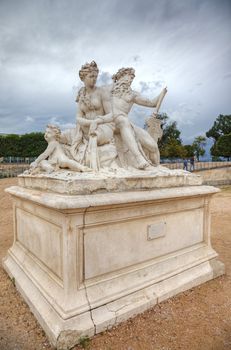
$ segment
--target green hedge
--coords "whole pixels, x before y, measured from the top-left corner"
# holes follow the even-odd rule
[[[37,157],[47,148],[47,143],[44,138],[44,134],[40,132],[35,133],[31,133],[22,135],[13,134],[5,135],[0,135],[0,157],[10,157],[8,156],[17,157]]]

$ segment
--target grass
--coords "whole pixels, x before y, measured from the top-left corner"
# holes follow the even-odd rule
[[[81,337],[80,337],[79,341],[79,345],[84,349],[88,349],[90,344],[90,338],[87,336],[83,336]]]

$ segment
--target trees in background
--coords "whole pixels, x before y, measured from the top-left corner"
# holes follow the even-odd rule
[[[231,115],[219,115],[216,119],[212,127],[206,132],[206,136],[209,138],[214,138],[212,139],[216,141],[218,140],[220,136],[226,135],[231,133]]]
[[[19,156],[20,154],[20,136],[16,134],[10,134],[6,135],[0,135],[0,157],[15,156]]]
[[[231,125],[231,115],[219,115],[216,119],[212,127],[206,132],[206,136],[213,139],[214,143],[210,150],[211,154],[212,155],[216,157],[220,156],[227,157],[228,160],[231,156],[230,147],[230,143]]]
[[[174,121],[169,123],[169,117],[165,114],[163,114],[158,117],[162,120],[163,135],[162,139],[158,142],[160,151],[161,157],[168,158],[192,158],[195,154],[199,161],[201,159],[199,158],[205,154],[206,138],[205,136],[197,136],[193,141],[192,145],[183,145],[180,136],[180,132],[177,127],[177,123]],[[231,115],[219,115],[216,119],[211,129],[206,132],[206,136],[213,139],[214,143],[210,150],[212,156],[221,156],[225,157],[229,160],[231,157]]]
[[[44,134],[40,132],[31,133],[22,135],[11,134],[7,135],[0,135],[0,157],[7,157],[11,156],[16,157],[36,157],[40,155],[47,147],[47,143],[44,138]]]
[[[176,121],[169,122],[169,118],[166,114],[162,114],[158,116],[162,121],[163,137],[159,140],[158,145],[160,150],[160,154],[162,158],[191,158],[196,154],[198,161],[201,155],[202,157],[205,153],[206,138],[203,136],[199,136],[195,138],[192,145],[183,145],[180,136],[181,133],[178,128]]]
[[[164,113],[159,115],[159,119],[161,119],[162,123],[163,135],[161,139],[158,143],[159,148],[161,157],[166,158],[183,158],[185,157],[187,152],[182,144],[182,142],[180,136],[181,133],[178,128],[177,125],[176,121],[169,122],[169,117]]]
[[[185,153],[186,151],[185,158],[192,158],[195,154],[194,155],[195,150],[193,146],[191,145],[184,145]]]
[[[200,160],[200,156],[203,156],[205,153],[205,149],[204,149],[206,145],[206,137],[204,136],[197,136],[194,140],[192,146],[193,149],[198,161]]]
[[[20,148],[20,153],[22,157],[38,157],[45,150],[47,146],[47,142],[44,138],[44,133],[39,132],[35,132],[33,133],[25,134],[20,136],[20,144],[21,150]]]
[[[231,133],[228,133],[230,134],[220,136],[217,141],[216,144],[216,153],[220,156],[225,157],[229,160],[230,160],[231,154]]]

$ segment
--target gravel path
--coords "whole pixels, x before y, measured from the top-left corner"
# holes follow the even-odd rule
[[[93,338],[88,346],[88,350],[214,350],[231,350],[231,344],[231,187],[227,187],[214,197],[212,204],[212,242],[213,246],[219,254],[221,259],[226,265],[226,275],[180,294],[171,299],[120,325]],[[29,350],[52,349],[43,331],[16,290],[13,283],[0,265],[0,350]],[[0,260],[4,257],[13,240],[12,215],[12,203],[9,195],[4,192],[4,188],[17,184],[17,179],[0,179]],[[78,345],[75,350],[83,349]]]

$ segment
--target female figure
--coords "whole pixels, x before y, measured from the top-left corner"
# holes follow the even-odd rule
[[[77,136],[72,147],[72,154],[78,152],[79,146],[82,143],[86,143],[90,156],[90,165],[95,169],[99,168],[99,161],[97,151],[97,146],[109,144],[113,138],[114,128],[113,117],[111,105],[110,93],[107,88],[95,86],[99,70],[96,63],[93,60],[91,63],[87,63],[80,68],[79,75],[80,79],[83,81],[84,85],[79,91],[76,101],[78,102],[77,125]],[[106,152],[106,157],[115,158],[115,146],[114,151]],[[86,161],[86,151],[83,156]]]

